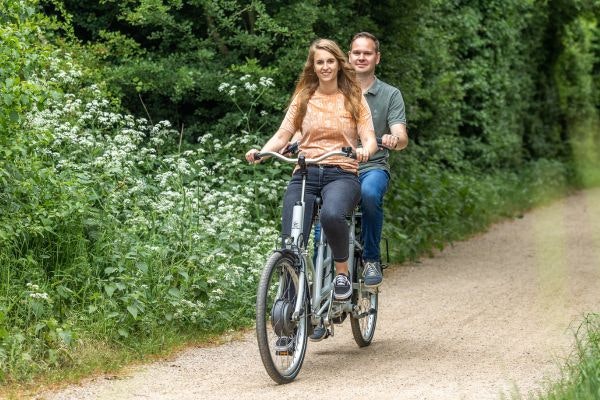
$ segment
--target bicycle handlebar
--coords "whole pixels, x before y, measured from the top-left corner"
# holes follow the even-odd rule
[[[281,154],[286,154],[290,153],[293,154],[297,154],[299,149],[299,142],[297,141],[292,143],[288,144]],[[387,148],[382,144],[382,138],[377,136],[376,141],[379,149],[383,149]]]
[[[351,147],[344,147],[340,150],[331,151],[319,157],[313,159],[305,158],[304,161],[307,164],[315,164],[323,160],[332,156],[338,155],[345,156],[351,158],[356,158],[356,154]],[[270,151],[265,151],[267,152],[254,153],[254,160],[259,160],[266,156],[272,156],[282,161],[295,164],[299,162],[300,158],[290,158],[286,157],[279,153]]]

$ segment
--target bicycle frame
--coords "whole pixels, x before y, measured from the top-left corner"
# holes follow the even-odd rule
[[[303,307],[309,276],[313,276],[312,285],[312,293],[310,297],[311,315],[311,323],[314,327],[322,322],[327,326],[331,325],[332,304],[337,303],[336,314],[354,311],[350,301],[334,301],[333,296],[333,271],[330,279],[325,281],[327,267],[332,268],[331,250],[327,243],[325,233],[322,232],[317,248],[316,265],[313,265],[308,250],[303,245],[305,233],[303,223],[306,209],[305,194],[307,173],[306,168],[308,164],[315,164],[333,155],[339,155],[352,156],[351,149],[344,148],[340,151],[330,152],[316,159],[303,159],[299,156],[298,163],[302,171],[301,198],[293,207],[290,237],[284,241],[285,248],[295,253],[300,258],[299,291],[291,320],[298,321],[304,311]],[[349,257],[348,261],[349,273],[352,277],[354,261],[354,248],[357,243],[354,228],[356,219],[354,211],[350,217]],[[292,163],[297,161],[273,152],[259,153],[260,158],[266,155],[273,156],[281,160]],[[320,205],[317,211],[317,222],[320,215]],[[325,252],[329,249],[327,258]]]
[[[308,274],[303,275],[313,275],[311,303],[311,321],[313,325],[318,325],[322,319],[324,325],[328,326],[332,325],[331,318],[338,316],[344,312],[354,312],[353,304],[349,300],[341,301],[337,301],[333,299],[333,282],[334,272],[330,271],[331,278],[326,280],[326,276],[327,269],[332,267],[331,250],[328,245],[325,233],[322,230],[316,249],[316,262],[313,268],[311,257],[306,257],[308,269]],[[356,211],[349,216],[349,250],[348,267],[350,276],[353,276],[355,247],[361,245],[356,237]],[[317,213],[316,223],[318,222],[320,209]],[[353,286],[358,285],[354,281]]]

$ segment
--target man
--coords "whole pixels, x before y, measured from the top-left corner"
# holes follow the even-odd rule
[[[361,185],[362,235],[364,245],[363,258],[365,262],[364,283],[366,287],[378,287],[382,282],[380,245],[383,223],[383,198],[387,190],[390,178],[390,170],[388,161],[389,149],[398,151],[404,149],[408,144],[404,101],[400,90],[378,79],[375,75],[375,70],[380,61],[379,42],[375,36],[367,32],[360,32],[353,37],[350,43],[349,60],[355,69],[357,77],[370,108],[377,138],[381,138],[383,147],[365,163],[361,163],[359,167],[359,177]]]

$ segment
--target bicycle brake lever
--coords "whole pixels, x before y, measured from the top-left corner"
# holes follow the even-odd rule
[[[356,154],[354,152],[352,147],[348,146],[349,147],[343,147],[342,146],[341,151],[345,153],[346,157],[352,158],[356,158]]]
[[[298,154],[299,144],[297,141],[293,143],[288,145],[282,153],[283,154],[287,154],[289,153],[294,154]]]

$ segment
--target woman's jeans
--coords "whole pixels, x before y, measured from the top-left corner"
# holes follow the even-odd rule
[[[363,259],[366,261],[381,261],[380,250],[380,244],[384,217],[383,210],[383,199],[388,187],[390,177],[387,171],[380,169],[374,169],[361,173],[359,177],[361,185],[361,200],[362,226],[361,230],[363,245]]]
[[[314,203],[316,196],[320,195],[322,199],[320,220],[333,254],[334,262],[345,262],[349,256],[349,228],[346,218],[354,210],[360,199],[360,182],[356,175],[334,166],[318,166],[308,166],[308,173],[304,200],[306,204],[303,229],[304,235],[304,245],[307,245],[311,229],[312,221],[315,210]],[[300,200],[302,185],[302,176],[300,171],[296,171],[288,185],[283,202],[282,225],[282,233],[284,237],[291,235],[291,222],[294,204]]]

